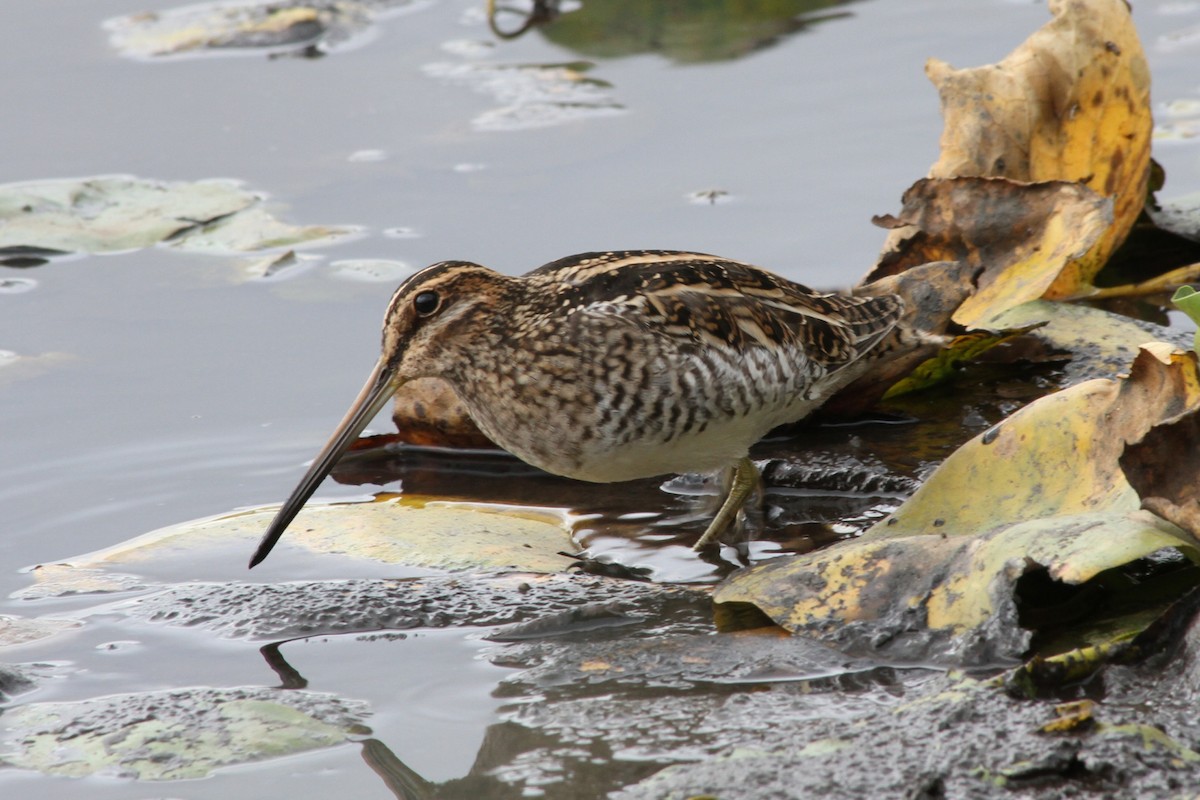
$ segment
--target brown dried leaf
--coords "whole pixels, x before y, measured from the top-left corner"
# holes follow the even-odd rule
[[[979,290],[954,312],[954,320],[962,325],[987,324],[990,317],[999,311],[1043,296],[1070,262],[1092,250],[1112,226],[1111,203],[1080,184],[1057,181],[1034,184],[1018,183],[1001,178],[921,179],[904,194],[902,211],[888,222],[905,226],[893,232],[892,250],[885,252],[867,280],[873,282],[929,261],[960,260],[980,269]]]
[[[1119,461],[1126,478],[1142,498],[1143,507],[1181,527],[1200,538],[1200,436],[1200,417],[1192,409],[1151,429],[1139,441],[1127,445]]]
[[[467,448],[495,448],[495,444],[480,431],[450,385],[438,378],[422,378],[405,383],[396,394],[393,410],[393,419],[399,432],[399,439],[409,444]]]

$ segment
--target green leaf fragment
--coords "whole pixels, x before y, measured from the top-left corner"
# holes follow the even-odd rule
[[[1173,304],[1187,315],[1194,322],[1200,325],[1200,293],[1190,286],[1180,286],[1171,299]],[[1196,331],[1194,342],[1194,349],[1200,352],[1200,330]]]

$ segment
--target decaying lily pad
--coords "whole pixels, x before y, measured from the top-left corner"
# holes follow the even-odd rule
[[[428,4],[419,0],[244,0],[236,2],[224,2],[190,5],[158,12],[145,12],[112,19],[105,23],[113,47],[122,55],[143,59],[182,56],[270,53],[323,54],[357,41],[367,32],[381,11],[422,8]]]
[[[6,710],[0,722],[0,764],[69,777],[101,774],[146,780],[172,780],[204,777],[217,768],[339,745],[353,735],[370,733],[361,723],[369,712],[365,703],[315,693],[253,688],[190,688],[102,697],[76,702],[30,704]]]
[[[261,205],[263,198],[232,181],[164,182],[126,176],[101,176],[81,179],[26,182],[0,185],[0,252],[33,248],[55,252],[111,253],[149,247],[166,242],[177,249],[219,253],[256,251],[269,248],[324,243],[349,235],[354,229],[334,226],[292,226],[274,219]]]
[[[877,218],[876,222],[894,230],[868,281],[931,261],[946,260],[965,261],[980,268],[979,291],[963,303],[953,316],[962,325],[979,324],[997,311],[1044,295],[1068,264],[1088,253],[1112,225],[1112,203],[1081,184],[1062,181],[1022,183],[985,176],[920,180],[904,193],[902,209],[896,217]]]
[[[561,64],[525,64],[433,63],[424,67],[425,74],[450,82],[467,86],[479,92],[491,95],[501,106],[478,115],[471,124],[480,131],[507,131],[533,129],[568,123],[578,120],[624,113],[625,108],[612,97],[609,83],[585,76],[592,65],[586,62]]]
[[[719,609],[730,614],[748,603],[788,630],[868,649],[878,647],[909,658],[945,657],[976,662],[1020,657],[1029,644],[1029,630],[1054,621],[1020,619],[1017,583],[1041,574],[1058,587],[1078,587],[1109,572],[1168,551],[1200,564],[1200,549],[1194,534],[1139,509],[1141,501],[1118,464],[1126,443],[1139,440],[1155,426],[1200,408],[1200,375],[1195,354],[1158,344],[1144,346],[1126,380],[1093,380],[1041,399],[959,448],[886,522],[877,524],[858,539],[791,559],[781,559],[734,573],[713,595]]]
[[[1193,532],[1200,532],[1200,484],[1194,479],[1200,472],[1200,417],[1191,413],[1183,413],[1177,417],[1151,429],[1139,440],[1128,444],[1120,458],[1121,467],[1126,477],[1142,498],[1143,506],[1163,518]]]
[[[708,594],[695,590],[573,574],[552,575],[442,576],[403,580],[359,579],[339,581],[308,581],[267,584],[219,583],[192,583],[173,586],[154,594],[108,604],[89,610],[88,615],[118,615],[136,620],[210,630],[223,636],[262,639],[281,639],[315,635],[433,628],[505,625],[577,611],[584,606],[603,606],[611,612],[654,619],[668,608],[685,620],[708,622]]]

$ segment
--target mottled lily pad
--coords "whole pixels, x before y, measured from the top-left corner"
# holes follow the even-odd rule
[[[329,226],[294,226],[278,221],[261,206],[262,196],[247,190],[235,181],[164,182],[128,176],[100,176],[80,179],[36,181],[0,185],[0,252],[35,249],[53,252],[111,253],[150,247],[167,241],[176,249],[220,253],[240,253],[287,246],[326,243],[354,232],[352,228]]]
[[[100,774],[146,780],[173,780],[206,777],[216,768],[340,745],[352,735],[370,733],[361,723],[369,712],[365,703],[315,693],[254,688],[192,688],[133,694],[115,695],[76,702],[30,704],[6,710],[0,722],[0,764],[68,777]]]

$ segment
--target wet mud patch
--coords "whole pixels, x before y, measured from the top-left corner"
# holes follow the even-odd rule
[[[151,595],[93,608],[88,615],[118,615],[136,621],[204,629],[229,638],[287,639],[307,636],[421,628],[470,627],[503,625],[566,614],[558,628],[571,629],[571,614],[579,614],[581,608],[605,608],[613,615],[652,621],[651,632],[675,620],[688,626],[710,626],[708,594],[694,590],[580,575],[510,575],[502,576],[442,576],[401,580],[372,579],[251,584],[232,583],[182,584]]]

